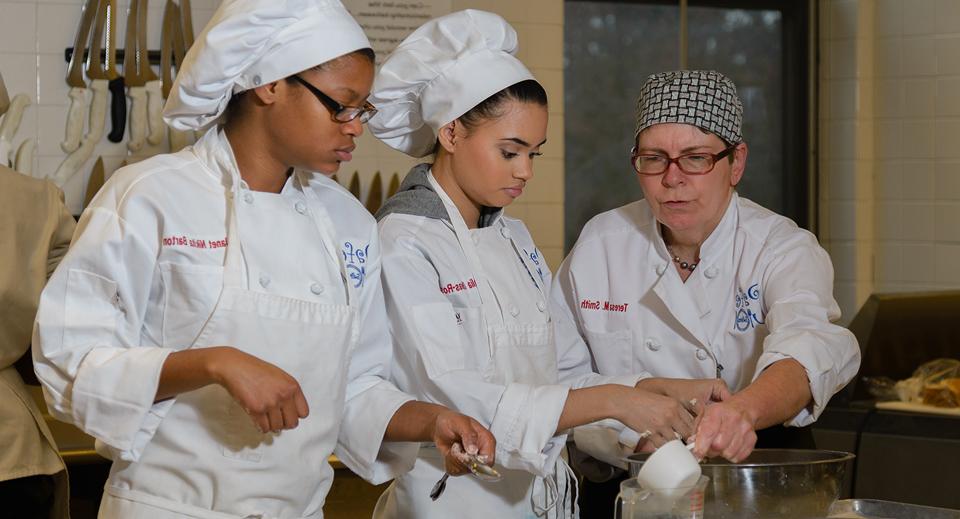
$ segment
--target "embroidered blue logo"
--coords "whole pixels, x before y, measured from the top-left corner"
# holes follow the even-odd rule
[[[758,283],[755,283],[744,292],[738,288],[735,298],[735,317],[734,328],[740,332],[745,332],[765,323],[761,317],[754,310],[760,311],[760,288]]]
[[[351,242],[344,242],[344,246],[342,252],[348,277],[354,282],[354,288],[359,288],[363,286],[365,279],[365,265],[368,255],[369,244],[361,247],[356,246]]]
[[[541,264],[542,260],[541,254],[538,249],[534,248],[532,252],[523,249],[524,252],[529,258],[536,268],[536,271],[540,277],[541,283],[544,282],[544,275]]]

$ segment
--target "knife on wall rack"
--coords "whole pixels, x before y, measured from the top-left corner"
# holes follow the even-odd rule
[[[61,142],[60,147],[65,153],[71,153],[79,147],[83,132],[87,105],[86,96],[87,85],[83,73],[83,63],[87,58],[86,45],[90,38],[91,28],[99,6],[98,0],[86,0],[82,8],[81,20],[76,33],[74,44],[66,58],[68,62],[66,81],[69,88],[70,106],[68,112],[65,133],[65,140]]]

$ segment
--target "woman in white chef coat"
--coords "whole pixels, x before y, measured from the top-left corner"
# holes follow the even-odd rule
[[[334,474],[327,460],[332,452],[358,475],[379,483],[410,467],[418,444],[392,441],[435,441],[445,453],[457,441],[469,450],[494,455],[492,435],[475,421],[435,404],[416,402],[387,381],[392,356],[380,283],[380,254],[375,221],[353,197],[328,177],[349,159],[364,122],[376,109],[366,101],[373,80],[373,59],[366,36],[338,0],[228,0],[221,5],[183,63],[163,115],[170,125],[184,131],[212,127],[194,146],[176,154],[156,156],[117,172],[82,216],[73,246],[44,291],[35,328],[35,363],[52,413],[92,434],[114,461],[99,515],[108,518],[319,518]],[[451,461],[453,473],[464,468]]]
[[[607,418],[617,419],[641,430],[650,430],[656,444],[692,432],[694,418],[676,399],[635,388],[640,375],[602,377],[592,373],[588,352],[572,327],[558,337],[546,305],[551,273],[523,223],[503,215],[503,208],[519,197],[533,174],[532,163],[545,141],[547,122],[547,94],[514,54],[518,43],[514,30],[501,17],[489,12],[467,10],[432,20],[404,40],[379,70],[371,99],[381,111],[369,122],[372,133],[390,146],[416,158],[435,153],[433,163],[416,166],[377,215],[383,244],[383,274],[388,313],[395,342],[397,368],[392,372],[399,387],[423,399],[441,403],[476,417],[497,436],[497,462],[505,479],[493,484],[466,477],[450,483],[437,501],[430,500],[431,489],[445,471],[434,449],[422,448],[413,471],[397,478],[381,498],[375,513],[376,518],[576,517],[575,483],[561,454],[567,428]],[[698,388],[708,394],[719,384],[709,383]]]
[[[757,439],[753,431],[779,424],[802,427],[815,421],[833,394],[850,381],[859,368],[859,349],[852,333],[833,323],[841,314],[832,294],[833,270],[829,257],[812,234],[797,227],[792,221],[739,196],[735,189],[746,167],[747,147],[741,134],[742,106],[732,81],[715,71],[681,71],[653,74],[643,86],[638,103],[636,141],[631,157],[645,198],[593,217],[558,271],[552,294],[553,308],[572,317],[588,345],[600,374],[615,375],[640,369],[661,377],[723,379],[734,394],[723,402],[707,406],[696,431],[696,453],[742,460],[751,452]]]

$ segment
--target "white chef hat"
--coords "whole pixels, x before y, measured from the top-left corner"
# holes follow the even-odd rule
[[[379,111],[367,124],[372,133],[386,144],[411,156],[422,157],[432,152],[440,128],[461,116],[492,95],[514,84],[534,77],[514,55],[518,47],[516,31],[501,17],[493,13],[476,10],[464,10],[429,21],[416,30],[402,42],[383,64],[375,79],[370,101]]]
[[[281,79],[347,54],[371,46],[361,27],[338,0],[224,0],[187,54],[177,76],[164,109],[164,121],[178,130],[202,129],[218,119],[225,109],[233,94]]]

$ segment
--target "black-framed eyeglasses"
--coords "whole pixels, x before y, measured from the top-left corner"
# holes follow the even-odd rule
[[[689,175],[705,175],[714,169],[716,162],[728,156],[739,144],[733,144],[716,154],[704,153],[693,153],[681,155],[677,157],[670,157],[660,154],[640,154],[635,147],[631,150],[631,162],[634,168],[639,174],[653,176],[664,174],[671,164],[675,163],[682,172]]]
[[[363,106],[357,107],[345,106],[336,101],[302,78],[298,74],[292,77],[309,90],[331,113],[331,117],[335,122],[342,123],[350,122],[359,117],[361,123],[365,123],[369,121],[371,117],[377,113],[377,108],[368,101],[364,102]]]

